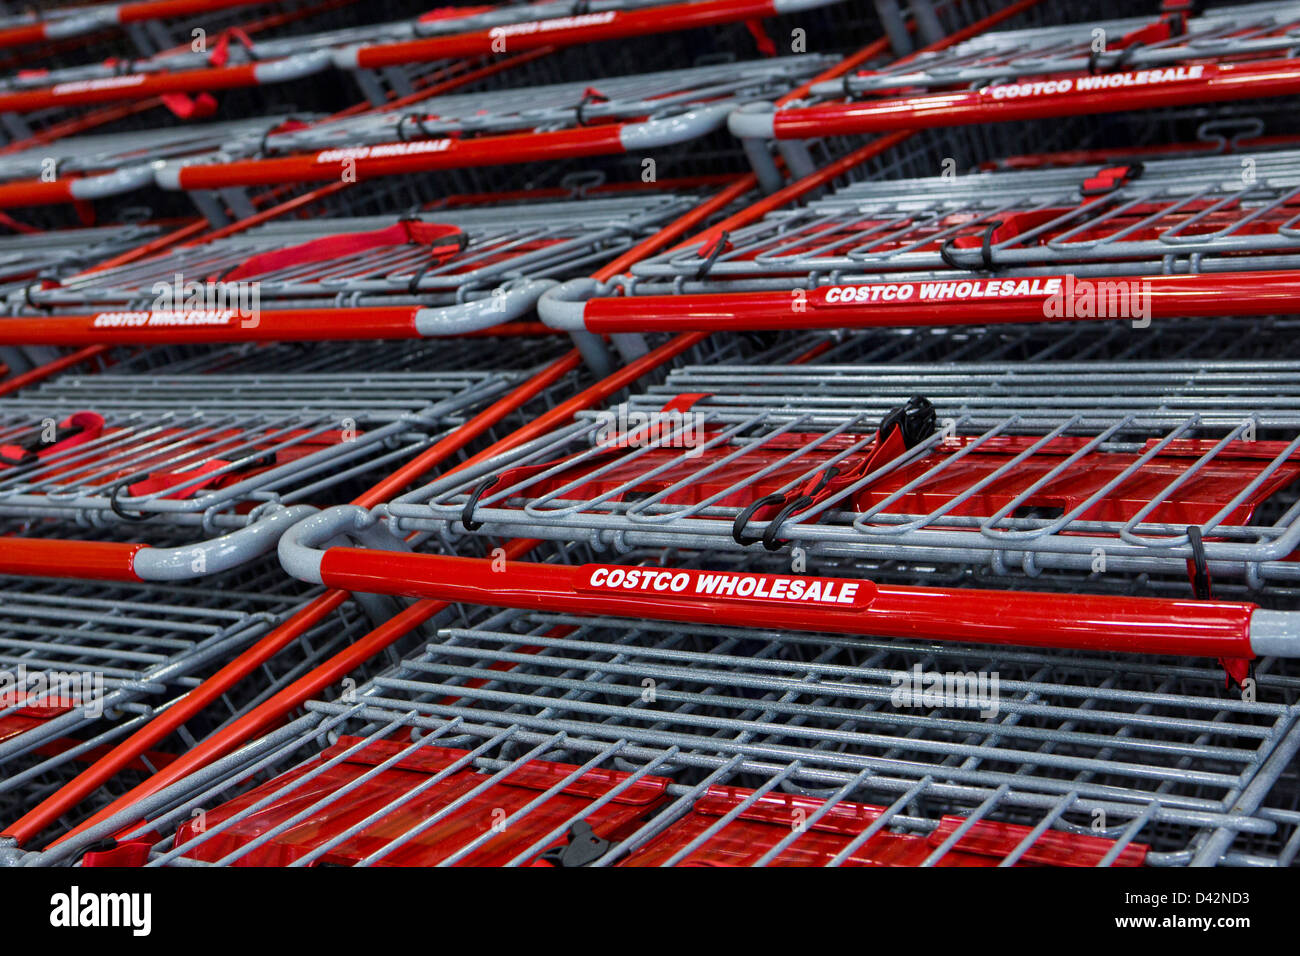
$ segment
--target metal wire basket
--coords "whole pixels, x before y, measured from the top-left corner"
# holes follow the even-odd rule
[[[485,614],[472,626],[445,628],[425,651],[361,688],[355,701],[313,702],[303,718],[243,748],[229,761],[189,777],[30,862],[74,862],[94,835],[114,826],[145,865],[857,865],[1288,865],[1295,855],[1295,811],[1266,806],[1295,800],[1283,771],[1296,750],[1294,675],[1261,675],[1259,697],[1251,703],[1221,697],[1214,670],[1192,666],[1117,666],[1114,659],[996,648],[957,650],[927,643],[802,635],[736,626],[691,626],[541,610]],[[998,692],[980,701],[906,697],[918,674],[996,675]]]
[[[738,137],[757,139],[790,139],[1148,109],[1180,104],[1219,102],[1291,95],[1300,87],[1300,76],[1293,61],[1291,33],[1300,17],[1300,7],[1288,0],[1212,8],[1195,17],[1177,9],[1151,16],[1068,23],[1038,28],[987,32],[940,50],[927,50],[894,65],[872,66],[811,88],[806,98],[771,109],[750,109],[733,115],[729,126]]]
[[[1262,315],[1284,312],[1297,285],[1296,187],[1290,177],[1297,154],[1285,151],[1159,159],[1132,163],[982,171],[963,175],[848,183],[827,196],[784,206],[762,201],[689,241],[631,266],[629,274],[604,285],[572,281],[544,298],[539,313],[556,328],[609,332],[706,328],[801,328],[1115,319],[1142,322],[1169,317]]]

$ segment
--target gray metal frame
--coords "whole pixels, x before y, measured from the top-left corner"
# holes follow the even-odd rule
[[[400,740],[399,754],[368,770],[359,783],[431,745],[462,749],[465,755],[437,774],[414,777],[387,803],[330,843],[321,843],[291,865],[310,865],[357,832],[382,824],[389,833],[364,862],[373,865],[456,812],[464,802],[538,759],[575,764],[578,768],[507,819],[506,834],[518,833],[510,866],[526,863],[591,812],[645,776],[669,776],[668,800],[594,862],[616,866],[680,820],[711,785],[743,787],[740,810],[766,795],[801,794],[825,800],[807,823],[846,800],[878,805],[886,810],[852,842],[855,849],[880,832],[930,834],[945,815],[965,821],[947,839],[935,840],[926,865],[936,865],[979,820],[1022,823],[1029,833],[998,865],[1014,864],[1049,828],[1114,840],[1099,863],[1109,865],[1132,843],[1147,844],[1147,865],[1289,865],[1296,856],[1299,815],[1281,794],[1283,772],[1300,746],[1295,677],[1263,663],[1255,702],[1221,696],[1219,674],[1211,665],[1116,662],[1108,657],[775,633],[753,628],[697,627],[511,611],[468,626],[444,628],[426,650],[359,689],[356,701],[312,702],[307,714],[48,852],[11,858],[29,866],[74,862],[92,840],[123,828],[155,841],[149,865],[194,865],[186,852],[242,823],[271,802],[291,798],[330,767],[376,740]],[[914,710],[891,703],[893,686],[916,666],[941,673],[998,672],[1001,708],[992,719],[952,705]],[[624,771],[622,780],[604,779],[590,805],[548,832],[528,822],[558,791],[596,768]],[[234,795],[293,767],[306,771],[240,814],[211,823],[189,842],[174,846],[175,829],[200,808],[210,814]],[[403,806],[458,770],[477,771],[482,783],[430,815],[402,821]],[[291,818],[222,858],[227,865],[307,819],[346,805],[351,787],[320,794]],[[439,865],[467,861],[497,833],[476,828]],[[758,864],[772,863],[807,831],[794,827]],[[315,755],[341,735],[357,736],[327,764]],[[685,856],[735,818],[729,815],[676,855]]]
[[[1219,272],[1261,268],[1296,268],[1300,263],[1300,152],[1283,152],[1152,160],[1134,177],[1102,195],[1086,195],[1083,186],[1106,166],[971,173],[954,177],[856,182],[801,207],[777,210],[729,234],[730,247],[709,261],[693,246],[647,258],[630,269],[635,278],[625,283],[627,293],[738,291],[860,282],[894,276],[950,278],[983,271],[990,262],[997,278],[1068,273],[1086,276]],[[982,241],[985,233],[1015,215],[1043,218],[1014,235]],[[958,236],[974,241],[973,247],[953,248]]]
[[[208,544],[214,563],[239,562],[273,547],[279,531],[311,509],[299,505],[354,477],[391,469],[522,379],[523,371],[273,374],[222,373],[67,376],[0,400],[0,434],[5,442],[38,440],[45,423],[85,409],[104,416],[105,430],[93,440],[52,453],[33,466],[0,470],[0,516],[51,518],[92,526],[126,526],[143,519],[213,532],[237,530]],[[186,574],[194,549],[152,549],[158,575]],[[150,472],[175,478],[143,494],[131,495],[125,488]],[[356,433],[312,448],[315,438],[350,429]],[[204,487],[211,478],[232,476],[225,488]],[[287,461],[263,464],[269,455],[292,453]],[[147,572],[143,551],[137,557],[137,573]],[[254,502],[253,510],[239,514],[237,504]],[[241,479],[240,472],[251,466],[262,469]]]
[[[527,312],[553,279],[585,274],[692,207],[694,199],[665,192],[637,196],[462,208],[400,216],[343,217],[269,222],[209,242],[176,247],[158,255],[119,266],[67,277],[55,288],[27,290],[10,298],[11,311],[30,311],[30,306],[67,310],[108,305],[142,307],[155,298],[154,285],[171,286],[179,273],[186,281],[222,283],[220,278],[255,255],[337,235],[383,229],[405,219],[458,226],[466,235],[468,246],[443,264],[435,264],[424,246],[405,244],[382,246],[320,262],[285,267],[242,280],[243,284],[255,283],[261,306],[268,309],[333,305],[341,309],[372,305],[418,305],[447,308],[447,314],[429,316],[430,327],[457,331],[457,306],[473,322],[472,303],[483,301],[498,307],[483,315],[490,326]]]
[[[870,448],[881,416],[919,393],[933,400],[943,428],[913,448],[769,529],[769,520],[750,520],[744,532],[751,540],[763,536],[819,554],[978,564],[1034,575],[1046,568],[1090,570],[1102,550],[1108,573],[1181,573],[1194,551],[1187,528],[1154,522],[1149,518],[1182,487],[1257,440],[1275,441],[1214,516],[1199,525],[1209,566],[1216,576],[1243,578],[1253,585],[1297,578],[1297,565],[1287,559],[1300,545],[1300,503],[1283,487],[1244,524],[1227,519],[1300,450],[1300,408],[1296,408],[1294,361],[1184,361],[863,366],[845,365],[691,367],[673,372],[666,383],[629,399],[629,412],[655,413],[678,395],[705,393],[691,408],[709,428],[700,447],[674,447],[687,421],[611,450],[596,441],[612,419],[595,411],[516,450],[402,496],[377,510],[395,534],[419,528],[461,532],[470,496],[479,490],[471,514],[477,533],[584,541],[601,550],[658,547],[741,549],[732,526],[743,508],[720,501],[747,501],[768,493],[791,495],[833,466],[849,467]],[[1087,498],[1052,517],[1033,516],[1035,496],[1092,455],[1120,454],[1123,465]],[[965,457],[1014,434],[1030,436],[1023,447],[1002,456],[996,469],[959,483],[925,514],[910,513],[906,495],[962,470]],[[1085,517],[1091,508],[1157,462],[1165,469],[1162,488],[1124,521]],[[1020,467],[1041,462],[1041,474],[1008,492],[1010,503],[990,515],[979,506],[979,492]],[[931,463],[875,505],[860,511],[853,497],[924,455]],[[511,467],[558,461],[557,465],[509,486],[478,486]],[[1185,457],[1160,457],[1173,443],[1195,438],[1205,441]],[[582,486],[614,471],[621,477],[599,494],[580,492]],[[578,475],[543,495],[529,488],[570,470]],[[722,487],[706,496],[669,497],[706,480]],[[1057,437],[1081,440],[1068,455],[1048,448]],[[773,448],[770,459],[743,456]],[[671,469],[671,477],[637,489]],[[968,502],[977,517],[960,514]]]
[[[0,236],[0,297],[6,297],[30,285],[33,275],[45,279],[59,279],[142,244],[162,233],[161,227],[146,222],[120,225],[45,231]]]

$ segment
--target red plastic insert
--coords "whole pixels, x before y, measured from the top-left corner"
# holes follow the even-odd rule
[[[884,812],[882,807],[841,801],[812,824],[805,822],[824,804],[820,799],[786,794],[766,794],[744,810],[734,820],[677,863],[686,866],[745,866],[754,864],[792,832],[792,826],[802,823],[807,829],[771,861],[772,866],[815,866],[827,864]],[[753,791],[729,787],[713,787],[694,806],[691,812],[630,856],[622,866],[655,866],[664,864],[749,797]],[[928,836],[879,832],[847,856],[844,866],[916,866],[923,862],[965,821],[959,816],[945,816]],[[1032,828],[1025,826],[982,821],[974,824],[935,865],[993,867],[1015,849]],[[1023,866],[1094,866],[1114,847],[1109,839],[1050,830],[1039,837],[1016,864]],[[1117,856],[1114,866],[1142,866],[1148,847],[1132,843]]]
[[[234,862],[237,866],[285,866],[441,772],[465,755],[465,751],[427,746]],[[577,768],[563,764],[533,761],[459,805],[456,810],[377,862],[385,866],[428,866],[438,863],[538,797]],[[394,741],[375,742],[307,782],[287,796],[189,850],[187,857],[213,863],[359,777],[405,748],[405,744]],[[628,774],[593,769],[460,860],[460,865],[502,865],[626,779]],[[484,783],[487,777],[471,768],[455,771],[315,861],[315,865],[353,865]],[[599,838],[615,841],[633,832],[639,822],[666,799],[667,778],[645,776],[584,818]],[[282,775],[205,815],[204,828],[212,828],[359,742],[356,737],[342,737],[314,763]],[[176,847],[199,835],[193,820],[177,830]],[[566,844],[563,836],[539,851]]]

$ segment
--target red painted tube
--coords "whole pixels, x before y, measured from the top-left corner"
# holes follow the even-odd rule
[[[495,572],[490,560],[345,548],[330,548],[325,553],[320,569],[325,585],[362,592],[394,594],[489,606],[715,625],[758,619],[767,628],[928,640],[1213,657],[1252,657],[1248,625],[1256,606],[1244,603],[877,585],[867,581],[782,575],[694,571],[601,565],[565,566],[513,561]],[[721,597],[709,590],[725,586],[724,579],[735,579],[734,592],[748,595]],[[798,598],[791,597],[795,581],[801,585]],[[807,597],[817,585],[817,600]]]
[[[910,132],[902,132],[880,137],[825,165],[801,179],[757,200],[706,230],[678,243],[673,249],[681,249],[696,244],[703,245],[713,242],[724,231],[732,231],[758,220],[771,211],[785,206],[804,195],[831,182],[869,159],[888,151],[914,134]]]
[[[182,167],[176,177],[181,189],[214,189],[312,181],[339,181],[346,163],[350,162],[357,181],[397,174],[535,161],[545,161],[624,152],[617,124],[538,133],[525,133],[460,140],[442,139],[325,150],[313,154]]]
[[[133,572],[134,555],[147,545],[136,543],[90,542],[48,539],[28,539],[0,535],[0,573],[63,578],[88,578],[100,580],[138,582],[142,580]]]
[[[21,208],[71,202],[75,200],[71,186],[76,181],[75,177],[49,182],[32,179],[7,182],[0,185],[0,208]]]
[[[776,15],[773,0],[707,0],[703,2],[672,4],[640,10],[600,12],[510,25],[449,36],[362,47],[357,52],[356,65],[361,68],[376,68],[451,58],[518,52],[545,45],[568,46],[670,31],[686,30]],[[492,48],[498,37],[504,40],[505,50]]]
[[[146,74],[141,73],[91,80],[65,83],[43,88],[0,94],[0,112],[30,112],[45,109],[138,99],[176,92],[193,93],[258,85],[257,64],[244,64],[238,66]]]
[[[117,15],[118,22],[123,24],[152,19],[158,19],[209,13],[219,10],[256,5],[265,0],[143,0],[140,2],[123,4],[118,8]]]
[[[263,310],[255,324],[244,328],[238,315],[210,324],[177,325],[155,322],[155,313],[124,311],[42,318],[0,319],[0,345],[53,345],[122,344],[145,345],[184,343],[231,343],[249,341],[313,341],[366,339],[405,339],[421,337],[415,326],[416,307],[343,308]]]
[[[818,288],[799,298],[792,291],[666,296],[599,297],[585,304],[585,325],[591,332],[760,330],[979,325],[1002,323],[1114,320],[1115,316],[1078,315],[1073,303],[1086,280],[1057,276],[1023,280],[1007,277],[944,280],[940,283],[904,282]],[[1097,283],[1129,283],[1148,298],[1151,320],[1179,317],[1251,316],[1293,313],[1300,298],[1300,271],[1107,277]],[[987,290],[1026,282],[1048,290],[1053,279],[1060,283],[1060,299],[1050,292],[1003,296],[989,295]],[[941,299],[921,300],[922,285],[953,285],[963,294]],[[863,290],[876,301],[827,302],[839,290]]]
[[[634,264],[658,251],[666,245],[710,218],[757,187],[757,177],[751,173],[740,175],[732,182],[682,216],[645,239],[593,274],[592,278],[600,282],[606,282],[624,272]]]
[[[67,369],[93,360],[108,352],[110,348],[100,345],[91,345],[68,354],[25,372],[0,381],[0,395],[10,394],[28,386],[39,382]]]
[[[159,19],[214,12],[220,10],[257,4],[263,0],[147,0],[143,2],[123,4],[117,7],[115,19],[119,25],[153,19]],[[0,48],[10,48],[44,41],[48,38],[49,26],[58,21],[43,21],[0,30]]]
[[[581,365],[581,356],[575,349],[553,362],[541,371],[440,440],[356,499],[353,503],[363,507],[373,507],[400,493],[404,488],[421,477],[504,419],[506,415],[521,408]]]
[[[0,48],[11,48],[40,42],[46,39],[47,22],[39,22],[0,30]]]
[[[198,218],[170,232],[84,270],[82,274],[104,271],[151,256],[155,253],[203,233],[209,228],[207,219]]]
[[[774,135],[779,139],[794,139],[1049,118],[1071,115],[1119,112],[1180,105],[1293,95],[1300,92],[1300,59],[1278,59],[1245,63],[1201,64],[1181,68],[1188,74],[1183,78],[1113,88],[1079,89],[1079,82],[1107,81],[1109,75],[1134,78],[1162,70],[1139,70],[1120,74],[1036,79],[969,90],[865,101],[860,103],[837,103],[779,111],[774,118]],[[1067,83],[1069,88],[1059,92],[1008,96],[1006,91],[1050,82]]]

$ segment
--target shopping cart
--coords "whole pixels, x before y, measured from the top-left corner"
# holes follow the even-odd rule
[[[63,781],[104,747],[149,720],[156,707],[178,693],[205,670],[266,632],[300,600],[275,569],[264,565],[256,575],[225,575],[210,589],[109,584],[93,585],[5,578],[0,606],[0,669],[7,677],[5,698],[0,704],[0,765],[5,769],[0,788],[0,817],[8,822]],[[156,769],[147,756],[144,773]]]
[[[1142,322],[1185,316],[1257,316],[1288,312],[1298,290],[1296,151],[1258,153],[1154,159],[1144,163],[983,171],[949,177],[853,182],[822,198],[797,201],[811,190],[803,180],[675,247],[631,266],[627,275],[603,285],[573,281],[547,295],[538,308],[543,320],[558,328],[602,333],[694,329],[815,328],[1068,320],[1122,320]],[[894,145],[887,136],[869,148],[876,154]],[[856,159],[828,168],[829,173],[853,169]],[[825,170],[809,178],[814,186],[827,181]]]
[[[304,116],[281,115],[269,117],[66,138],[0,154],[0,208],[35,207],[115,196],[153,186],[157,162],[183,155],[208,155],[226,150],[253,151],[267,134],[280,127],[319,118],[309,114]]]
[[[487,527],[499,533],[586,540],[603,549],[633,546],[733,548],[802,546],[815,552],[989,564],[1000,567],[1093,569],[1101,550],[1108,572],[1182,573],[1188,560],[1204,561],[1215,576],[1244,577],[1253,582],[1293,580],[1297,532],[1292,486],[1300,471],[1296,412],[1291,406],[1292,361],[1167,361],[843,365],[696,368],[677,372],[663,385],[549,435],[525,451],[392,501],[385,511],[400,527]]]
[[[1291,611],[1276,604],[1272,583],[1293,580],[1297,435],[1294,416],[1285,409],[1293,362],[1193,361],[913,366],[818,365],[687,368],[625,403],[532,436],[527,444],[476,462],[375,509],[330,508],[290,529],[278,547],[287,571],[304,580],[341,588],[366,586],[431,599],[480,601],[531,609],[540,600],[565,611],[632,614],[650,619],[703,624],[758,613],[773,627],[1015,645],[1216,657],[1240,684],[1255,657],[1296,657]],[[907,561],[933,567],[985,566],[1009,578],[1015,591],[894,587],[848,578],[802,580],[799,575],[644,574],[622,565],[514,566],[517,579],[492,579],[480,566],[444,556],[391,553],[383,541],[414,532],[513,536],[582,542],[614,556],[635,548],[780,552],[797,573],[811,555]],[[1075,570],[1099,580],[1181,579],[1184,597],[1146,599],[1083,593],[1047,597],[1037,587],[1038,576],[1051,569]],[[370,527],[365,548],[320,546],[344,529]],[[1213,581],[1248,583],[1250,600],[1218,600]]]
[[[559,280],[589,273],[694,209],[695,198],[657,191],[620,197],[513,205],[466,205],[435,212],[271,222],[111,268],[93,270],[11,297],[11,309],[27,316],[49,309],[44,318],[18,317],[0,321],[0,340],[7,344],[142,344],[383,338],[393,339],[473,333],[493,329],[528,314],[541,294]]]
[[[315,34],[231,42],[198,53],[186,48],[135,60],[14,75],[0,82],[0,112],[18,112],[131,100],[172,93],[197,93],[284,83],[309,77],[329,69],[374,70],[414,63],[489,56],[709,26],[817,8],[838,0],[708,0],[671,4],[648,0],[597,0],[586,13],[574,14],[572,3],[506,6],[461,17],[402,21],[377,25],[352,26]]]
[[[1300,20],[1300,6],[1292,2],[1262,2],[1212,8],[1197,16],[1188,15],[1189,4],[1176,3],[1157,15],[985,33],[945,49],[924,52],[893,65],[872,66],[812,88],[806,97],[774,109],[739,110],[729,121],[733,133],[746,139],[786,140],[1149,109],[1180,104],[1224,102],[1291,95],[1300,90],[1300,72],[1292,56],[1293,33]]]
[[[165,368],[136,374],[66,375],[10,395],[0,405],[0,515],[22,522],[22,537],[4,537],[0,565],[6,572],[141,581],[184,581],[236,567],[271,549],[282,530],[332,496],[352,497],[358,484],[387,474],[415,455],[458,450],[483,433],[479,425],[459,438],[454,433],[472,417],[490,414],[483,427],[492,427],[536,397],[533,372],[493,339],[482,339],[475,349],[452,350],[466,363],[459,371],[326,371],[311,365],[295,373],[290,358],[279,372],[224,372],[234,360],[221,354],[205,358],[206,370],[172,373]],[[182,544],[156,548],[138,540],[142,524],[185,532]],[[75,527],[112,529],[110,541],[63,540]],[[530,365],[559,353],[545,342],[528,351]]]
[[[141,795],[153,793],[168,783],[218,759],[270,727],[278,725],[314,695],[320,694],[444,612],[455,613],[446,602],[418,601],[300,677],[297,681],[244,713],[81,825],[83,829]],[[31,809],[5,833],[24,845],[97,788],[139,759],[155,742],[173,732],[188,717],[248,678],[261,663],[329,614],[350,596],[348,591],[328,590],[304,607],[255,646],[193,690],[183,701],[157,716],[73,780]],[[640,378],[657,379],[664,367],[685,360],[721,361],[740,356],[762,359],[767,354],[735,338],[707,344],[699,337],[682,335],[575,394],[566,374],[576,368],[576,354],[556,362],[516,391],[556,400],[527,424],[496,440],[468,461],[495,454],[572,417],[579,410],[608,399]],[[468,436],[487,422],[500,420],[505,416],[495,405],[476,416],[448,439],[434,445],[355,499],[359,506],[375,505],[419,480],[448,457],[453,449],[467,446]],[[489,555],[475,543],[419,535],[415,543],[424,548],[443,548]],[[540,542],[515,541],[490,551],[492,561],[526,557]],[[562,543],[549,552],[563,560],[572,558],[572,548]],[[349,540],[367,540],[371,534],[360,527],[349,530]],[[790,346],[786,342],[776,347],[781,354]]]
[[[377,0],[360,8],[354,0],[306,0],[290,4],[268,2],[255,6],[226,6],[190,16],[143,19],[124,24],[125,36],[106,30],[0,51],[0,72],[28,84],[71,70],[73,76],[85,71],[87,60],[97,62],[110,78],[131,69],[130,51],[147,62],[155,56],[165,61],[174,55],[207,53],[212,63],[229,61],[232,43],[243,49],[256,38],[281,36],[303,28],[319,31],[341,24],[354,23],[359,15],[378,18],[410,14],[410,0]],[[156,111],[187,121],[211,116],[223,105],[205,90],[192,94],[176,91],[117,101],[86,110],[76,103],[62,103],[29,111],[0,113],[0,137],[19,148],[108,126],[118,131],[148,123]],[[252,96],[233,92],[232,116],[264,110],[251,87]],[[138,12],[161,13],[154,4],[143,4]]]
[[[1262,673],[1255,701],[1223,698],[1213,669],[1191,664],[1134,663],[1120,666],[1110,657],[835,636],[715,623],[678,624],[569,612],[538,599],[530,609],[476,614],[471,623],[443,628],[429,647],[362,687],[353,701],[312,701],[302,717],[23,862],[40,865],[76,863],[95,840],[108,836],[145,865],[609,866],[700,865],[1063,865],[1067,866],[1290,865],[1297,850],[1296,781],[1285,772],[1299,745],[1294,673]],[[916,679],[929,674],[958,674],[987,680],[984,695],[925,700]]]
[[[268,5],[265,0],[143,0],[132,3],[100,3],[89,5],[72,4],[0,17],[0,49],[72,38],[138,24],[148,24],[148,32],[156,42],[158,34],[158,21],[216,14],[241,7]]]
[[[156,180],[162,188],[191,190],[306,181],[336,181],[347,174],[357,181],[394,174],[649,151],[694,140],[721,127],[728,112],[741,102],[777,96],[837,61],[832,57],[810,54],[550,85],[529,90],[526,97],[517,89],[442,96],[417,109],[373,113],[270,135],[261,144],[264,157],[220,162],[172,162],[159,169]]]

